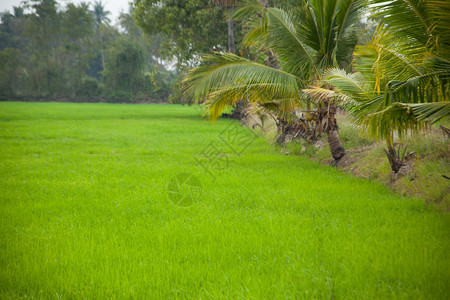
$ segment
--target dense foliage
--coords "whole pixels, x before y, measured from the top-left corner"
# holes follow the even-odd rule
[[[450,37],[448,33],[450,16],[450,2],[417,0],[409,2],[388,2],[374,0],[370,2],[369,9],[373,18],[378,21],[378,28],[370,40],[356,48],[354,64],[355,73],[351,74],[339,69],[331,69],[326,72],[324,81],[334,89],[329,90],[316,87],[309,91],[324,97],[331,97],[350,104],[348,107],[363,133],[384,139],[387,143],[387,154],[393,171],[397,173],[404,163],[394,145],[395,135],[400,136],[428,128],[430,123],[440,123],[447,126],[450,115],[450,63],[449,59]]]
[[[337,134],[338,127],[334,116],[338,105],[352,111],[356,122],[365,132],[387,140],[388,148],[387,153],[394,172],[398,172],[403,163],[394,147],[394,131],[400,135],[428,127],[429,122],[447,121],[450,115],[449,90],[450,63],[448,59],[449,48],[448,21],[450,17],[450,7],[447,2],[417,0],[406,2],[374,0],[369,3],[356,0],[301,0],[304,10],[285,10],[266,6],[259,0],[242,7],[234,16],[247,20],[249,30],[243,42],[246,46],[267,59],[247,58],[230,53],[218,52],[214,55],[204,55],[203,64],[189,72],[185,80],[186,95],[198,102],[204,101],[212,118],[217,118],[224,109],[243,98],[269,113],[275,114],[281,132],[293,127],[295,137],[301,133],[308,141],[311,134],[302,134],[311,131],[311,119],[315,123],[313,132],[326,132],[334,160],[340,160],[345,154]],[[364,15],[360,13],[363,8],[369,12],[368,16],[379,28],[364,32],[358,24]],[[368,42],[361,39],[357,48],[358,37],[366,37]]]
[[[244,41],[247,46],[267,59],[251,60],[229,53],[220,53],[204,57],[204,64],[190,71],[185,80],[186,95],[197,101],[206,99],[212,119],[217,118],[225,108],[243,98],[251,103],[255,103],[277,114],[279,125],[289,121],[305,128],[312,128],[296,117],[295,111],[300,109],[309,111],[314,110],[317,131],[327,133],[332,155],[336,159],[342,158],[345,152],[338,137],[335,117],[336,107],[329,101],[303,97],[301,90],[316,81],[328,67],[348,67],[351,61],[351,56],[357,40],[357,28],[361,1],[345,0],[327,1],[325,6],[321,0],[311,0],[304,3],[304,7],[309,7],[300,18],[279,8],[268,7],[256,2],[245,6],[236,12],[236,15],[247,19],[249,29]],[[274,63],[267,62],[271,56]]]
[[[145,35],[134,23],[130,13],[122,13],[116,26],[111,25],[108,11],[101,2],[96,2],[92,7],[85,3],[77,4],[69,3],[62,7],[56,0],[30,0],[15,8],[13,13],[6,11],[1,13],[0,36],[0,99],[8,99],[15,98],[90,101],[103,99],[122,102],[146,100],[160,100],[167,99],[176,76],[175,72],[167,70],[159,54],[160,38],[156,35]]]
[[[221,7],[215,5],[209,0],[196,0],[192,1],[174,0],[166,0],[162,1],[150,0],[135,0],[135,9],[133,13],[138,25],[146,32],[153,34],[160,34],[164,36],[163,45],[163,54],[165,58],[171,59],[175,58],[179,68],[188,67],[195,63],[196,56],[202,53],[212,50],[227,50],[227,26],[224,11]]]

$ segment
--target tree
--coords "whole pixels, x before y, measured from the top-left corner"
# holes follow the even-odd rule
[[[102,2],[97,2],[94,8],[94,13],[90,11],[88,4],[82,2],[78,4],[69,3],[63,7],[58,6],[58,2],[54,0],[28,0],[20,7],[16,7],[13,14],[6,12],[0,14],[0,97],[5,98],[23,97],[53,99],[70,99],[95,100],[101,97],[110,96],[114,100],[127,101],[131,98],[148,99],[152,98],[167,99],[176,73],[165,69],[159,53],[161,35],[147,36],[135,24],[130,14],[123,14],[120,18],[120,29],[108,25],[109,19]]]
[[[85,3],[81,3],[80,5],[76,5],[69,3],[64,12],[61,12],[62,18],[62,34],[60,54],[61,58],[60,60],[63,78],[65,78],[65,85],[66,93],[70,94],[74,98],[78,89],[82,82],[83,76],[79,76],[89,67],[89,61],[95,54],[94,49],[94,33],[92,16],[89,10],[89,5]]]
[[[122,98],[120,99],[132,98],[137,95],[138,92],[143,90],[144,82],[145,60],[144,51],[141,45],[132,42],[124,38],[116,40],[112,47],[108,50],[107,60],[108,62],[104,71],[104,81],[106,90],[111,98]]]
[[[14,7],[14,13],[12,14],[8,11],[0,13],[0,93],[0,98],[5,99],[18,96],[20,80],[22,74],[23,60],[24,56],[23,54],[24,48],[20,37],[22,36],[24,21],[23,12],[23,8],[19,7]]]
[[[129,13],[122,13],[119,17],[119,22],[121,27],[124,32],[123,38],[137,46],[143,50],[143,57],[142,62],[143,72],[141,72],[142,78],[142,84],[139,91],[135,91],[144,96],[159,100],[168,99],[173,84],[176,78],[175,72],[169,71],[165,68],[165,63],[160,57],[159,51],[160,49],[160,36],[156,34],[152,35],[145,34],[134,22],[132,15],[133,8],[131,5]]]
[[[96,26],[99,27],[103,24],[106,24],[110,22],[109,16],[111,13],[105,9],[105,7],[102,1],[95,1],[94,4],[92,13],[94,14],[95,22]]]
[[[132,16],[133,11],[133,7],[131,5],[129,13],[121,13],[119,17],[119,23],[121,28],[129,39],[141,44],[145,47],[148,54],[152,64],[155,63],[162,65],[165,63],[161,57],[160,53],[161,49],[162,39],[161,34],[147,34],[143,32],[141,28],[136,25],[134,20]]]
[[[19,72],[21,65],[21,51],[13,48],[4,48],[0,53],[0,99],[7,99],[16,96],[17,92],[17,87],[19,79]]]
[[[161,53],[164,59],[171,60],[175,58],[179,70],[185,69],[197,64],[200,54],[213,50],[219,51],[227,49],[227,24],[225,21],[224,11],[217,6],[213,5],[210,0],[134,0],[133,16],[139,26],[149,35],[160,34],[163,38],[162,42],[163,46]]]
[[[206,99],[210,116],[215,120],[223,110],[243,97],[254,103],[273,103],[286,115],[293,119],[294,110],[299,109],[311,111],[319,118],[317,122],[327,135],[332,156],[338,161],[345,153],[337,133],[337,126],[335,118],[336,103],[316,98],[309,99],[302,96],[301,90],[319,79],[322,72],[332,66],[347,66],[350,62],[351,54],[356,43],[355,28],[357,22],[360,5],[359,1],[343,0],[326,1],[310,0],[303,3],[307,9],[301,21],[292,19],[290,15],[281,9],[265,7],[256,3],[245,9],[245,13],[263,17],[248,35],[246,40],[259,47],[263,42],[273,53],[278,62],[279,68],[269,66],[228,53],[217,53],[205,56],[203,60],[204,64],[190,71],[184,81],[186,94],[198,101]]]
[[[92,13],[93,13],[96,26],[97,36],[99,43],[103,71],[105,68],[105,62],[104,49],[103,34],[104,28],[110,21],[109,17],[108,17],[111,13],[105,9],[104,5],[101,0],[99,1],[95,1],[94,4]]]
[[[372,9],[372,17],[382,22],[371,41],[362,46],[357,47],[355,53],[355,66],[358,73],[350,74],[342,70],[332,69],[326,73],[325,82],[335,87],[335,91],[317,88],[311,89],[310,92],[329,98],[333,96],[350,105],[354,117],[365,133],[386,141],[388,148],[386,152],[393,171],[397,173],[403,164],[400,151],[395,149],[394,140],[394,132],[400,136],[427,128],[430,122],[446,121],[450,114],[450,87],[449,83],[450,75],[450,35],[448,30],[450,23],[450,4],[445,1],[432,1],[418,0],[405,2],[372,0],[368,3],[377,9]]]
[[[33,88],[39,97],[54,96],[59,86],[63,85],[61,76],[58,71],[58,55],[57,50],[61,35],[61,17],[58,13],[57,8],[57,2],[54,0],[30,0],[24,5],[32,10],[32,13],[27,15],[25,25],[24,34],[28,39],[27,50],[30,54],[29,60],[31,72],[31,80]]]

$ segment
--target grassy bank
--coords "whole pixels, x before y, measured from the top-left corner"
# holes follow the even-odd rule
[[[394,194],[381,184],[352,176],[302,157],[282,155],[264,140],[229,120],[220,120],[214,125],[202,120],[201,113],[192,108],[172,105],[128,105],[49,103],[0,103],[0,166],[1,188],[0,297],[85,298],[255,298],[346,298],[363,299],[386,298],[423,298],[446,299],[449,295],[449,216],[418,200],[402,198]],[[169,197],[172,179],[180,174],[192,174],[202,185],[176,191],[181,195],[196,195],[185,205],[177,205]]]
[[[450,177],[450,139],[438,126],[434,126],[420,133],[396,138],[395,142],[401,144],[401,154],[408,154],[404,162],[407,166],[398,174],[393,174],[384,150],[387,148],[384,142],[361,136],[360,130],[354,123],[347,114],[342,113],[338,114],[338,123],[340,127],[339,135],[347,153],[346,157],[338,163],[337,168],[345,172],[359,177],[371,179],[385,184],[401,195],[420,198],[429,204],[444,210],[450,210],[450,181],[442,175]],[[314,144],[307,143],[304,139],[298,138],[280,147],[281,152],[306,157],[324,164],[334,164],[324,135],[318,143]],[[274,134],[276,130],[272,123],[263,130],[257,127],[258,134],[263,134],[269,142],[274,143]],[[257,122],[257,118],[250,121]]]

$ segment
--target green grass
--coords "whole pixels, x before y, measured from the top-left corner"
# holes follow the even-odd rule
[[[420,201],[396,196],[381,184],[357,178],[300,157],[282,155],[263,139],[258,137],[241,155],[234,154],[220,141],[221,131],[236,124],[229,120],[220,120],[214,125],[202,120],[201,113],[192,108],[172,105],[129,105],[30,103],[0,103],[0,169],[1,183],[0,298],[155,298],[245,298],[256,299],[295,298],[375,299],[398,298],[423,299],[449,299],[450,273],[449,245],[450,221],[447,213],[439,212]],[[175,205],[168,198],[167,189],[170,179],[182,172],[191,172],[201,181],[202,193],[188,208]],[[196,163],[211,142],[219,148],[220,154],[212,158],[228,159],[231,163],[214,180]],[[238,130],[247,137],[253,136],[245,128]]]

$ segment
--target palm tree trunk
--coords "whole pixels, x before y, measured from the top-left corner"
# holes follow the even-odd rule
[[[104,55],[103,42],[101,36],[100,38],[100,47],[101,53],[102,65],[102,69],[105,70],[105,60]]]
[[[397,147],[400,148],[396,151],[394,144],[392,143],[392,139],[387,141],[388,146],[388,150],[384,150],[388,158],[391,168],[391,169],[395,174],[399,171],[401,167],[405,165],[404,160],[406,149],[404,150],[403,157],[400,154],[400,150],[401,146]]]
[[[246,102],[242,99],[240,100],[238,100],[234,105],[233,111],[228,117],[232,119],[244,122],[246,120],[244,120],[246,116],[245,110],[246,108]]]
[[[322,101],[322,107],[319,109],[317,118],[320,125],[321,131],[326,132],[329,146],[331,154],[335,161],[341,159],[345,154],[345,149],[342,144],[339,137],[338,132],[338,127],[336,117],[337,108],[335,104],[328,101]]]
[[[103,42],[103,38],[101,24],[97,26],[97,38],[99,42],[100,50],[102,65],[102,70],[105,70],[105,63]]]
[[[331,154],[334,159],[337,160],[341,159],[345,154],[345,150],[340,140],[338,133],[336,129],[334,129],[327,132],[327,134],[328,142]]]
[[[101,51],[102,65],[102,69],[105,70],[105,62],[104,53],[103,46],[101,46]]]

